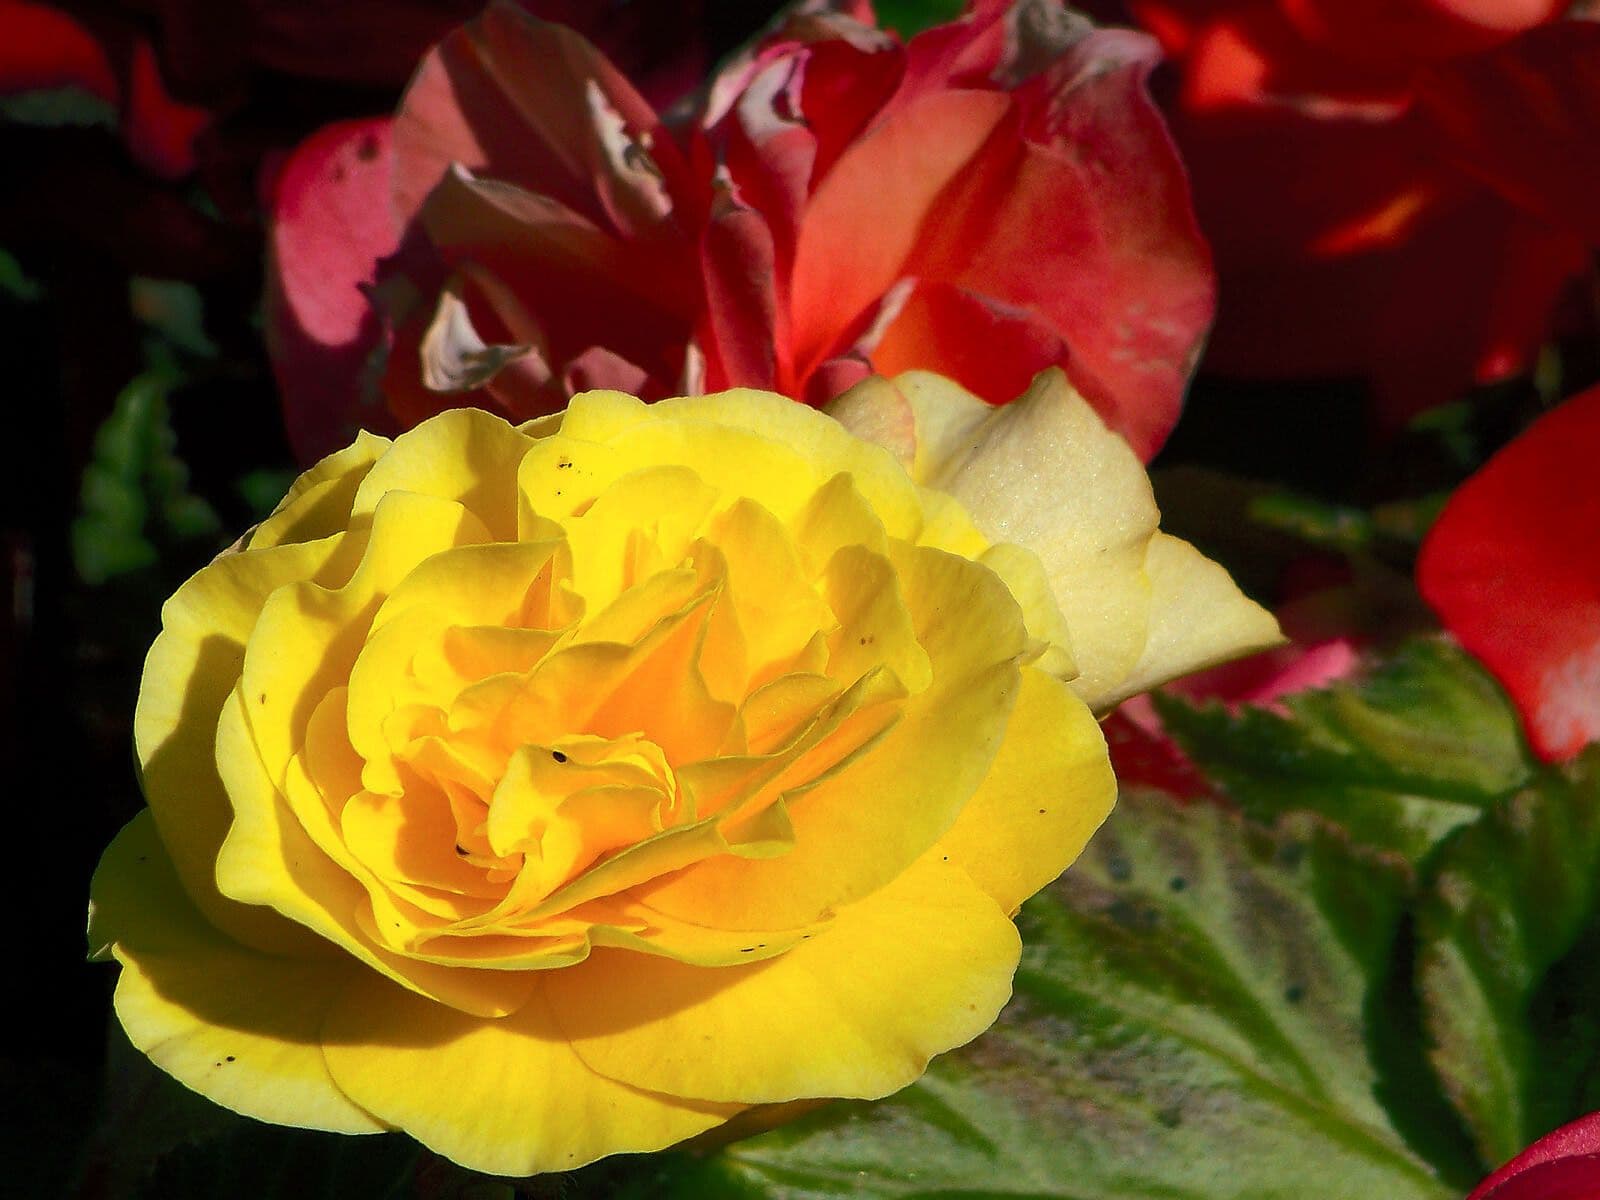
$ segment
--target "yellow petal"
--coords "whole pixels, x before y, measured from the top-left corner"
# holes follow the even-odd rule
[[[1019,905],[1068,867],[1112,809],[1117,790],[1103,737],[1093,715],[1065,684],[1036,668],[1023,670],[1021,691],[998,756],[980,789],[930,854],[960,866],[1007,912],[1015,912]]]
[[[175,1079],[224,1107],[264,1121],[349,1133],[378,1132],[384,1127],[340,1090],[327,1070],[320,1045],[320,1028],[329,1008],[360,969],[353,961],[299,961],[260,953],[232,941],[208,924],[184,893],[147,811],[128,824],[105,852],[91,886],[91,947],[109,949],[123,965],[115,996],[115,1010],[132,1043]]]
[[[324,850],[340,838],[320,800],[299,803],[293,811],[268,775],[253,741],[240,697],[236,692],[224,707],[216,732],[216,761],[235,810],[235,820],[216,858],[216,881],[223,894],[242,903],[269,906],[344,949],[376,971],[465,1011],[498,1015],[518,1009],[532,991],[533,981],[503,972],[446,968],[402,957],[377,944],[362,926],[359,915],[370,902],[366,888],[354,872],[371,877],[346,851],[336,863]],[[315,840],[301,820],[322,822]]]
[[[747,967],[705,968],[619,951],[597,951],[583,964],[550,974],[545,986],[557,1019],[583,1060],[602,1074],[632,1085],[707,1100],[752,1103],[821,1096],[873,1098],[888,1094],[918,1078],[933,1055],[963,1044],[989,1026],[1008,997],[1021,946],[1015,928],[992,900],[958,869],[934,860],[918,863],[868,899],[843,909],[828,929],[775,958]]]
[[[324,1031],[326,1061],[335,1080],[356,1101],[438,1153],[477,1171],[513,1176],[575,1168],[609,1154],[658,1150],[721,1124],[738,1106],[697,1104],[626,1087],[593,1072],[578,1058],[537,995],[515,1015],[494,1021],[458,1013],[374,978],[352,989],[328,1019]]]
[[[1125,441],[1107,429],[1093,409],[1073,391],[1060,370],[1041,372],[1025,396],[996,409],[940,377],[914,371],[895,380],[917,412],[919,445],[915,474],[918,480],[959,500],[989,540],[1014,543],[1033,552],[1042,562],[1071,637],[1071,649],[1079,672],[1072,687],[1097,712],[1110,706],[1110,698],[1138,661],[1147,637],[1152,588],[1144,570],[1147,545],[1160,519],[1144,468]]]
[[[1129,676],[1110,695],[1106,703],[1113,704],[1175,678],[1283,643],[1284,637],[1273,614],[1242,594],[1225,569],[1182,540],[1159,532],[1150,544],[1145,566],[1153,587],[1150,635],[1143,654]]]
[[[271,515],[258,526],[247,542],[251,549],[316,540],[346,529],[356,491],[373,464],[390,446],[390,440],[361,430],[351,445],[325,458],[297,478]]]
[[[219,712],[239,678],[246,641],[268,596],[280,587],[316,576],[339,548],[339,537],[223,556],[198,572],[167,601],[162,610],[163,630],[147,656],[134,718],[134,733],[143,789],[183,885],[211,922],[238,939],[267,950],[307,949],[309,941],[303,933],[271,912],[239,906],[216,891],[214,862],[232,813],[214,763],[214,733]]]
[[[650,890],[649,904],[685,921],[739,928],[791,927],[806,924],[830,907],[860,898],[893,879],[941,836],[979,785],[1000,744],[1017,689],[1018,661],[1028,642],[1016,601],[991,571],[941,551],[912,546],[896,554],[896,566],[917,637],[933,666],[933,683],[904,704],[902,717],[871,749],[788,804],[796,839],[792,851],[772,859],[717,858],[703,862]]]
[[[484,524],[495,541],[516,540],[518,527],[517,473],[523,455],[537,443],[499,418],[477,409],[455,409],[433,417],[397,438],[362,481],[353,502],[352,519],[372,514],[384,494],[391,491],[411,492],[462,504]]]

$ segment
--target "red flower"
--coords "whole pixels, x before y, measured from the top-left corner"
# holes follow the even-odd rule
[[[1600,137],[1600,24],[1563,19],[1560,0],[1131,0],[1129,6],[1179,63],[1180,78],[1173,103],[1173,128],[1194,176],[1197,211],[1217,258],[1223,300],[1206,366],[1217,373],[1255,377],[1361,376],[1376,384],[1384,417],[1393,424],[1472,385],[1519,371],[1548,336],[1562,290],[1588,264],[1597,229],[1593,146]]]
[[[456,403],[481,403],[521,418],[556,409],[574,389],[609,385],[647,396],[746,385],[774,388],[814,403],[826,400],[873,369],[935,368],[997,402],[1017,393],[1036,370],[1056,363],[1146,457],[1169,432],[1213,301],[1206,251],[1194,228],[1181,169],[1143,84],[1158,55],[1153,41],[1135,32],[1096,30],[1050,0],[982,0],[963,18],[902,43],[852,16],[813,7],[725,71],[689,127],[671,129],[607,60],[578,35],[497,2],[427,57],[395,117],[390,201],[403,247],[372,288],[391,335],[381,388],[390,419],[403,426]],[[295,272],[293,239],[278,238],[280,295],[293,308],[303,286],[337,289],[347,301],[366,271],[338,264]],[[289,408],[328,402],[303,384],[316,364],[278,359]],[[357,379],[334,414],[290,422],[330,428],[362,420]],[[370,211],[380,224],[384,194],[372,193]]]
[[[1542,1138],[1482,1182],[1467,1200],[1600,1200],[1600,1113],[1594,1113],[1569,1124]]]
[[[1600,523],[1600,485],[1594,462],[1600,443],[1600,387],[1574,397],[1533,424],[1456,491],[1424,543],[1417,570],[1418,587],[1450,632],[1502,682],[1519,708],[1534,749],[1547,760],[1566,759],[1600,736]]]

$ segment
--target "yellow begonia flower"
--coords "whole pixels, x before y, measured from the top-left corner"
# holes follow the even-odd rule
[[[1075,630],[1072,606],[1099,586],[1064,589],[1057,572],[1104,540],[1103,533],[1036,524],[1040,554],[996,540],[996,503],[976,482],[1006,433],[923,437],[920,487],[890,453],[820,413],[769,394],[741,391],[646,405],[615,392],[578,395],[564,414],[517,428],[475,409],[448,412],[391,441],[367,435],[302,476],[271,517],[172,596],[144,672],[134,729],[148,807],[108,848],[93,883],[90,945],[122,963],[115,1009],[132,1042],[178,1080],[232,1109],[268,1121],[351,1133],[400,1128],[460,1164],[516,1176],[674,1144],[757,1104],[890,1094],[991,1023],[1008,997],[1020,947],[1011,914],[1074,859],[1113,803],[1114,782],[1091,708],[1059,676],[1103,659],[1095,629]],[[1120,441],[1092,436],[1075,452],[1042,441],[1048,470],[1088,468],[1081,491],[1115,490],[1062,509],[1054,521],[1108,521],[1126,557],[1125,480]],[[1144,534],[1135,582],[1103,576],[1152,613],[1168,572]],[[1165,643],[1154,635],[1114,651],[1133,679]]]

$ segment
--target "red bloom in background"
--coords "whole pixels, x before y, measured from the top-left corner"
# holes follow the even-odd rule
[[[386,171],[341,171],[326,141],[301,151],[330,165],[287,173],[279,194],[272,326],[290,427],[307,457],[331,446],[376,410],[361,407],[375,380],[391,423],[406,426],[444,407],[476,402],[519,418],[557,409],[574,389],[607,385],[650,396],[751,384],[821,403],[874,369],[934,368],[999,402],[1041,368],[1056,363],[1146,457],[1159,446],[1177,417],[1188,372],[1212,310],[1212,281],[1178,160],[1144,85],[1159,52],[1147,36],[1095,28],[1049,0],[981,0],[961,19],[902,43],[852,14],[809,9],[717,78],[692,125],[672,129],[603,56],[576,34],[498,2],[429,54],[395,116]],[[351,262],[347,243],[303,232],[295,215],[322,210],[322,193],[347,193],[346,210],[370,214],[362,244],[401,246],[386,266]],[[380,336],[388,340],[382,376],[358,366]],[[305,318],[333,310],[346,314],[327,337]],[[367,323],[367,293],[384,322]]]
[[[1424,543],[1416,571],[1420,591],[1455,637],[1502,682],[1519,708],[1534,749],[1547,760],[1566,759],[1600,736],[1600,479],[1596,472],[1596,453],[1600,446],[1600,387],[1574,397],[1538,420],[1456,491]]]
[[[1260,378],[1359,376],[1376,388],[1381,418],[1392,427],[1423,408],[1522,369],[1550,333],[1565,285],[1588,266],[1599,238],[1595,145],[1600,139],[1600,23],[1564,18],[1562,0],[1128,0],[1135,18],[1159,36],[1180,70],[1172,105],[1173,128],[1193,175],[1197,209],[1216,256],[1222,297],[1206,368],[1219,374]]]
[[[1600,1112],[1571,1123],[1542,1138],[1481,1183],[1467,1200],[1600,1200]]]

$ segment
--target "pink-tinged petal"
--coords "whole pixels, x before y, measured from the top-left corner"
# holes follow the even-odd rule
[[[1207,250],[1195,224],[1182,167],[1145,83],[1160,54],[1153,38],[1123,30],[1089,32],[1016,93],[1022,138],[996,136],[942,203],[938,230],[919,247],[906,273],[948,281],[1000,304],[1032,311],[1060,333],[1071,357],[1070,377],[1085,396],[1146,460],[1158,449],[1178,417],[1187,378],[1213,313],[1215,292]]]
[[[1467,1200],[1596,1200],[1600,1195],[1600,1113],[1593,1113],[1546,1135],[1483,1181]]]
[[[418,211],[432,188],[455,163],[470,171],[537,190],[596,225],[624,235],[640,234],[660,224],[673,207],[669,182],[683,180],[683,160],[653,110],[604,56],[574,30],[534,19],[508,0],[494,0],[479,18],[453,31],[424,61],[402,101],[394,130],[397,170],[394,197],[402,221]]]
[[[364,291],[374,283],[378,260],[394,250],[399,236],[388,206],[392,162],[388,119],[337,122],[313,135],[294,151],[278,178],[273,206],[266,304],[266,329],[276,377],[283,394],[291,444],[302,461],[313,461],[349,442],[357,428],[385,425],[381,409],[366,399],[369,358],[382,339],[382,326]]]
[[[1592,245],[1600,245],[1600,157],[1593,148],[1600,144],[1600,22],[1566,21],[1533,31],[1487,54],[1442,66],[1423,75],[1418,86],[1419,104],[1434,129],[1444,136],[1444,152],[1519,206],[1553,224],[1573,231]]]
[[[1566,759],[1600,736],[1600,559],[1593,551],[1600,542],[1600,490],[1594,470],[1594,448],[1600,445],[1600,387],[1565,402],[1516,438],[1455,493],[1424,543],[1416,571],[1420,591],[1447,627],[1502,682],[1517,705],[1535,750],[1548,761]]]
[[[930,370],[953,380],[980,397],[1010,397],[1024,394],[1035,375],[1049,365],[1061,365],[1071,373],[1070,355],[1059,333],[1037,315],[943,282],[918,281],[875,345],[868,348],[875,372],[890,377],[915,369]]]
[[[949,91],[932,93],[900,109],[846,151],[816,191],[802,221],[796,253],[792,297],[795,372],[802,377],[838,349],[839,335],[858,322],[897,279],[907,274],[906,265],[937,206],[942,222],[944,194],[1010,110],[1010,97],[998,92]]]

